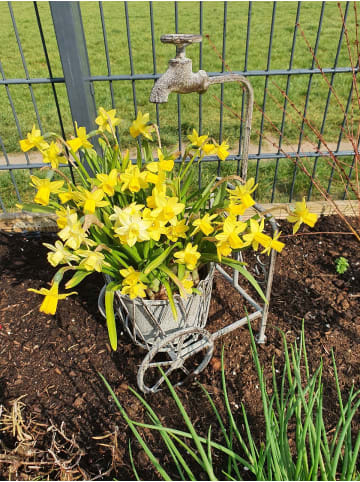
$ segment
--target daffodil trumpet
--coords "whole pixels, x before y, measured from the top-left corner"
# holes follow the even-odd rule
[[[175,300],[199,294],[202,280],[198,273],[209,272],[210,263],[220,263],[238,271],[254,288],[265,301],[265,296],[257,282],[243,264],[232,257],[245,249],[260,250],[265,256],[274,251],[281,252],[284,246],[277,231],[271,238],[266,232],[264,213],[252,216],[248,221],[242,221],[242,215],[255,203],[253,194],[257,187],[253,177],[245,181],[237,175],[230,175],[220,180],[214,175],[203,188],[198,188],[195,179],[198,165],[206,156],[215,155],[221,163],[227,160],[229,146],[226,141],[218,143],[206,134],[200,134],[193,128],[183,155],[179,152],[169,152],[162,147],[157,128],[151,122],[148,114],[139,111],[129,130],[131,138],[141,138],[141,142],[136,142],[136,159],[130,160],[129,149],[121,153],[114,130],[121,128],[121,120],[114,109],[100,108],[95,121],[97,129],[88,133],[85,127],[75,123],[75,135],[66,140],[53,133],[44,134],[35,126],[20,143],[21,150],[38,149],[42,155],[47,177],[30,176],[31,186],[35,189],[32,203],[21,204],[23,210],[52,213],[58,229],[58,239],[52,244],[46,242],[48,262],[56,269],[50,288],[31,289],[44,297],[39,310],[49,314],[55,314],[59,301],[76,292],[58,293],[66,271],[74,271],[65,284],[65,289],[72,289],[93,273],[102,273],[108,282],[105,293],[105,308],[111,348],[116,350],[117,338],[114,308],[115,291],[130,302],[142,298],[168,300],[175,320],[178,316]],[[304,199],[289,211],[288,220],[294,224],[295,233],[303,222],[312,228],[318,216],[309,212]],[[59,170],[64,160],[70,162],[78,174],[76,183]],[[91,138],[97,135],[97,151],[93,146]],[[82,161],[86,161],[90,169],[86,170]],[[234,189],[228,189],[229,181],[234,185]]]

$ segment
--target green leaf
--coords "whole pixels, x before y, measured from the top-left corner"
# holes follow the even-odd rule
[[[107,327],[108,331],[111,347],[115,352],[117,348],[117,340],[116,323],[114,309],[114,297],[115,293],[114,288],[110,282],[106,287],[105,296],[105,307]]]
[[[86,277],[92,273],[93,272],[87,271],[77,270],[79,271],[76,271],[72,278],[65,284],[65,288],[67,289],[71,289],[73,288],[83,281]]]
[[[34,212],[45,213],[54,213],[55,211],[56,210],[52,207],[48,206],[43,206],[38,204],[28,203],[22,203],[21,205],[21,209],[24,211]]]
[[[170,246],[164,251],[156,258],[147,265],[143,271],[143,272],[146,276],[163,263],[172,250],[177,246],[177,244],[173,244],[175,245]]]

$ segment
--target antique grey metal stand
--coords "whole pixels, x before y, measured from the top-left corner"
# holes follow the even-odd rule
[[[171,379],[174,386],[179,385],[191,376],[198,374],[206,367],[212,357],[215,340],[224,335],[256,319],[262,318],[257,340],[259,344],[266,342],[265,333],[276,255],[273,249],[267,264],[263,262],[258,255],[255,260],[254,275],[262,286],[268,303],[258,303],[239,283],[239,273],[235,269],[231,275],[220,266],[216,265],[217,269],[255,310],[244,317],[213,333],[209,333],[205,328],[208,313],[209,301],[205,294],[210,294],[212,281],[204,288],[204,300],[197,319],[192,320],[188,312],[185,313],[185,320],[179,328],[171,331],[163,329],[160,320],[150,313],[145,301],[140,301],[142,313],[148,312],[148,320],[156,332],[149,341],[143,336],[139,327],[140,311],[136,315],[135,308],[131,309],[125,305],[122,297],[118,293],[118,313],[126,330],[134,342],[148,351],[139,368],[137,379],[139,388],[146,393],[153,393],[162,388],[165,380],[158,368],[163,368],[166,376],[183,375]],[[176,44],[176,58],[170,60],[168,69],[158,80],[153,87],[150,97],[150,102],[167,103],[169,92],[179,93],[206,92],[211,84],[229,82],[238,82],[246,91],[246,110],[245,133],[241,171],[243,181],[247,178],[248,157],[253,105],[253,90],[249,81],[243,76],[236,74],[227,74],[209,78],[206,72],[201,70],[197,73],[192,73],[192,61],[185,56],[185,48],[193,43],[202,42],[201,35],[181,34],[162,35],[161,42]],[[105,286],[99,297],[99,309],[105,317],[103,298]],[[277,232],[277,226],[273,217],[267,215],[273,231]],[[253,207],[260,213],[265,210],[256,203]]]

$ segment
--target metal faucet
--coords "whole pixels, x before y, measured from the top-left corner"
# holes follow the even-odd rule
[[[246,179],[252,117],[254,96],[252,87],[249,81],[243,76],[231,73],[222,75],[218,75],[210,78],[204,70],[200,70],[194,74],[192,70],[192,60],[186,57],[185,52],[186,47],[194,43],[198,43],[202,41],[202,36],[193,34],[169,34],[161,36],[160,40],[164,43],[173,43],[176,47],[176,57],[169,60],[169,65],[167,71],[158,79],[153,88],[150,95],[150,102],[157,103],[167,103],[170,92],[181,93],[179,94],[197,92],[201,94],[205,93],[208,89],[210,85],[215,84],[229,82],[237,82],[244,88],[246,95],[245,134],[244,138],[243,157],[241,175],[244,180]]]

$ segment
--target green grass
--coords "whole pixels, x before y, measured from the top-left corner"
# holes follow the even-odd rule
[[[299,341],[288,347],[285,336],[282,332],[285,362],[281,374],[274,359],[272,365],[272,383],[266,380],[249,322],[253,360],[259,381],[263,414],[259,419],[249,419],[244,403],[238,402],[241,409],[234,413],[228,395],[222,358],[222,390],[225,412],[216,406],[210,394],[202,387],[214,414],[213,425],[217,425],[222,435],[221,439],[214,441],[212,426],[207,427],[207,433],[201,433],[195,428],[178,395],[168,379],[166,383],[183,421],[184,429],[172,429],[172,418],[160,420],[146,399],[130,388],[131,392],[138,398],[145,409],[148,421],[142,423],[131,419],[102,375],[100,375],[113,398],[116,405],[137,441],[163,480],[198,480],[196,476],[199,471],[208,480],[244,480],[254,479],[259,480],[359,480],[359,459],[360,435],[356,430],[354,420],[360,406],[360,391],[353,386],[347,396],[341,393],[334,355],[332,353],[334,380],[338,400],[338,409],[331,422],[325,421],[323,370],[322,360],[313,370],[308,362],[303,329]],[[151,445],[146,442],[149,429],[160,433],[163,442],[160,460],[153,453],[160,453],[152,433]],[[132,452],[133,443],[129,439],[129,456],[137,481],[139,477]]]
[[[29,2],[12,2],[13,9],[30,77],[48,77],[48,72],[37,26],[33,4]],[[134,70],[136,74],[153,72],[149,7],[148,2],[128,2]],[[130,74],[130,68],[123,2],[104,2],[103,6],[107,31],[112,74]],[[248,63],[248,70],[266,69],[272,9],[272,2],[253,2]],[[243,70],[246,38],[248,2],[229,2],[227,16],[226,61],[232,70]],[[270,69],[288,69],[297,6],[295,2],[278,2]],[[81,7],[92,75],[107,75],[106,61],[98,2],[81,2]],[[25,76],[7,4],[2,2],[0,6],[1,27],[0,32],[1,63],[7,78],[24,78]],[[153,2],[157,72],[165,72],[169,58],[174,56],[174,46],[161,44],[160,34],[175,32],[174,2]],[[342,22],[335,2],[327,2],[318,51],[320,64],[329,68],[333,65]],[[23,135],[37,122],[28,85],[13,85],[9,87]],[[4,86],[0,86],[0,102],[3,107],[0,111],[1,136],[8,152],[19,151],[19,137]],[[50,85],[33,85],[34,92],[44,130],[60,131]],[[203,33],[210,35],[218,50],[222,52],[222,22],[224,11],[223,2],[204,2]],[[54,76],[63,76],[48,2],[38,2],[47,47]],[[131,81],[113,82],[116,107],[123,120],[122,131],[126,132],[134,115],[132,85]],[[203,97],[203,131],[219,138],[219,103],[212,95],[220,96],[220,86],[213,86]],[[173,145],[177,143],[177,95],[171,95],[168,103],[160,106],[160,121],[164,144]],[[328,90],[326,83],[317,74],[313,77],[307,117],[320,126]],[[321,8],[321,2],[302,2],[300,23],[310,42],[314,46]],[[181,96],[182,120],[182,134],[184,138],[199,123],[198,94]],[[199,2],[179,2],[179,32],[199,33]],[[148,100],[153,81],[136,81],[136,96],[139,109],[149,112],[155,121],[155,106]],[[308,83],[308,76],[292,76],[289,95],[300,108],[304,105]],[[329,139],[336,140],[342,118],[341,112],[332,98],[329,110],[325,133]],[[293,68],[309,68],[313,60],[302,37],[297,34]],[[57,83],[56,87],[66,132],[72,133],[72,124],[65,86]],[[208,71],[222,70],[221,62],[204,37],[202,68]],[[224,116],[224,137],[236,145],[240,121],[225,109]],[[241,110],[241,98],[238,85],[226,84],[223,101],[236,112]],[[98,106],[111,107],[109,82],[95,82],[95,95]],[[351,75],[336,75],[334,85],[341,99],[345,102],[351,80]],[[282,111],[269,96],[266,103],[266,112],[278,127],[281,123]],[[264,77],[250,77],[255,91],[255,100],[260,106],[263,102]],[[295,125],[287,121],[284,142],[295,142],[299,133],[299,119]],[[199,45],[188,47],[188,56],[192,58],[194,72],[199,68]],[[350,66],[345,40],[339,56],[338,66]],[[255,110],[252,139],[257,144],[261,115]],[[352,6],[349,11],[348,24],[350,38],[354,41],[354,14]],[[271,94],[283,102],[282,97],[270,80],[268,87]],[[284,89],[286,84],[286,76],[275,76],[274,80]],[[274,129],[265,122],[265,131],[274,134]],[[123,136],[123,147],[129,142],[129,137],[125,132]]]

